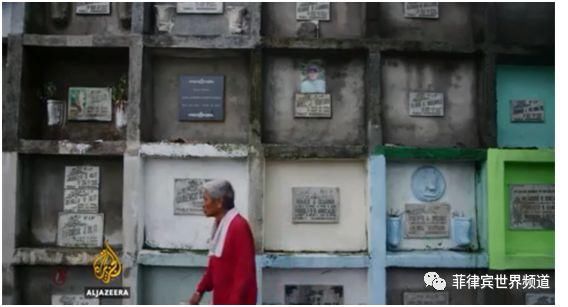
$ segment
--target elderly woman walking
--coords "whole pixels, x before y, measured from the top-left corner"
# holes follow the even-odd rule
[[[255,304],[257,293],[254,240],[249,224],[234,208],[234,191],[230,183],[225,180],[214,180],[203,184],[204,196],[203,211],[207,217],[215,217],[209,248],[209,259],[207,268],[189,302],[191,304],[199,304],[204,292],[213,290],[213,304],[227,305],[232,304]]]

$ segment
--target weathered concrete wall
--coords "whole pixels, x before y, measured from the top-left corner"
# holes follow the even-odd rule
[[[24,17],[25,3],[21,2],[14,2],[8,3],[4,2],[2,5],[2,38],[6,37],[10,34],[19,34],[23,33],[24,23]]]
[[[365,64],[362,58],[352,53],[331,52],[327,53],[318,52],[298,54],[294,56],[275,54],[266,57],[266,71],[264,79],[265,88],[264,93],[264,122],[263,141],[269,143],[300,145],[344,145],[363,144],[365,140],[365,124],[364,115],[365,97],[364,84]],[[332,119],[312,118],[294,118],[294,97],[300,81],[300,63],[313,59],[323,59],[325,68],[327,93],[331,94],[332,108]]]
[[[470,3],[439,3],[439,19],[426,19],[404,18],[404,3],[396,3],[367,3],[367,32],[369,36],[377,36],[384,38],[403,40],[430,41],[440,41],[465,44],[472,42],[472,23]]]
[[[249,202],[248,197],[249,185],[248,170],[246,160],[195,159],[185,160],[171,160],[149,159],[145,163],[144,174],[145,188],[144,203],[145,227],[145,244],[151,247],[157,248],[193,249],[202,250],[208,249],[207,240],[211,234],[213,219],[202,216],[186,215],[174,215],[174,178],[224,178],[231,182],[235,191],[235,206],[244,217],[248,217],[248,208]]]
[[[320,21],[319,26],[319,38],[354,38],[363,37],[365,32],[365,4],[361,3],[339,3],[335,2],[331,4],[330,21]],[[296,20],[296,2],[281,3],[263,3],[263,30],[265,36],[274,37],[297,37],[297,33],[298,27],[301,22]]]
[[[449,58],[418,58],[410,56],[391,56],[385,59],[382,69],[382,95],[384,143],[424,147],[475,147],[479,146],[476,111],[476,106],[478,97],[476,93],[477,85],[477,79],[476,66],[474,60]],[[432,91],[444,93],[444,117],[409,117],[409,109],[408,96],[410,91]]]
[[[555,40],[555,32],[554,3],[496,3],[496,38],[498,42],[504,45],[511,44],[534,45],[543,45],[554,46]]]
[[[152,84],[153,92],[151,104],[153,110],[152,123],[142,123],[146,125],[152,125],[151,134],[142,137],[147,141],[157,141],[181,138],[191,142],[243,143],[247,143],[248,139],[250,92],[250,82],[248,53],[242,52],[206,51],[177,51],[155,50],[153,58]],[[224,75],[225,93],[224,99],[225,107],[225,120],[221,122],[184,122],[178,121],[179,96],[179,76],[192,74],[211,75]]]
[[[285,298],[285,285],[343,285],[344,304],[349,305],[368,304],[367,270],[361,269],[265,269],[263,272],[263,282],[262,286],[263,296],[263,304],[284,304]]]
[[[8,34],[11,33],[11,29],[12,11],[12,5],[9,3],[2,3],[2,37],[7,37]]]
[[[139,285],[139,289],[141,294],[141,300],[138,304],[165,305],[179,305],[182,301],[187,304],[197,285],[204,272],[204,269],[198,268],[165,267],[155,266],[142,266],[141,275],[141,281]],[[211,304],[211,292],[206,292],[200,304]]]
[[[104,284],[95,277],[92,266],[71,266],[67,267],[53,266],[17,266],[16,271],[18,281],[17,286],[20,292],[20,296],[15,304],[51,305],[51,294],[84,294],[84,287],[120,287],[122,283],[122,275],[114,279],[108,284]],[[121,304],[121,299],[104,298],[100,298],[100,304]],[[64,272],[61,276],[65,275],[65,278],[59,279],[55,278],[59,269]],[[64,281],[62,284],[57,284],[54,280]]]
[[[465,162],[457,162],[449,163],[439,162],[435,163],[397,162],[389,162],[387,165],[387,197],[388,209],[397,210],[401,213],[405,211],[405,204],[412,203],[421,203],[428,204],[415,198],[411,188],[411,178],[416,169],[425,165],[432,165],[438,169],[444,177],[446,183],[446,187],[444,195],[434,203],[446,203],[450,205],[452,213],[461,213],[464,217],[468,217],[472,219],[472,248],[477,249],[478,245],[476,225],[475,167],[473,163]],[[402,225],[402,238],[399,249],[405,250],[426,249],[443,249],[456,248],[456,243],[451,239],[452,227],[450,223],[450,237],[437,239],[404,239],[404,224],[408,216],[404,215]]]
[[[2,304],[16,304],[15,299],[17,295],[15,287],[14,268],[11,264],[15,247],[16,213],[17,196],[18,156],[17,152],[3,152],[2,155]]]
[[[199,35],[208,36],[231,35],[251,35],[251,22],[255,22],[252,18],[253,12],[257,7],[257,3],[237,2],[227,2],[223,4],[223,14],[175,14],[173,20],[174,24],[170,34],[177,35]],[[245,20],[248,26],[244,27],[243,33],[231,33],[230,26],[231,14],[235,14],[237,8],[245,8],[247,11]],[[158,33],[156,27],[156,8],[152,5],[150,14],[153,18],[147,18],[148,27],[152,33]],[[176,3],[167,3],[171,5]]]
[[[268,161],[266,165],[264,230],[266,250],[303,251],[361,251],[367,248],[366,228],[368,208],[366,198],[366,171],[364,161],[346,160],[340,161]],[[339,187],[340,202],[339,215],[339,224],[292,224],[292,187],[308,187],[310,186]]]
[[[111,2],[110,15],[79,15],[75,13],[78,3],[69,3],[70,8],[68,16],[68,20],[66,24],[57,24],[51,17],[52,5],[49,3],[28,3],[28,9],[27,33],[48,34],[71,35],[103,34],[108,35],[127,35],[130,31],[130,23],[122,24],[120,17],[118,13],[120,4]]]
[[[17,236],[17,246],[55,246],[57,232],[58,214],[63,211],[64,180],[65,166],[86,165],[100,166],[99,213],[104,213],[104,236],[114,248],[122,248],[122,217],[123,171],[121,158],[66,156],[27,155],[22,157],[22,176],[19,182],[19,204],[18,208],[21,212],[18,222],[21,229]]]
[[[100,139],[107,140],[113,140],[124,139],[124,132],[116,128],[114,112],[112,122],[106,122],[66,121],[63,127],[59,128],[47,126],[47,107],[38,97],[38,91],[46,82],[53,81],[57,87],[56,99],[67,101],[68,97],[68,87],[110,87],[117,83],[121,76],[128,74],[128,48],[103,48],[99,49],[75,48],[29,48],[25,50],[22,91],[23,103],[20,112],[21,137],[28,139],[66,139],[87,141]]]

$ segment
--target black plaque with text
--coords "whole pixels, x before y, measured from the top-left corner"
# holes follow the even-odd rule
[[[224,76],[216,75],[180,75],[179,100],[180,103],[178,117],[180,121],[224,121]]]

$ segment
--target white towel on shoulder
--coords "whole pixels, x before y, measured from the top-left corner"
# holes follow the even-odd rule
[[[209,251],[208,255],[211,256],[221,257],[227,233],[229,226],[234,218],[238,215],[237,209],[233,208],[231,210],[227,211],[225,215],[221,220],[218,225],[214,223],[212,230],[211,238],[209,244]]]

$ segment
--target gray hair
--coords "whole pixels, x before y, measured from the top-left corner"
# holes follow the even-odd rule
[[[222,204],[224,209],[229,210],[234,207],[234,191],[232,186],[230,182],[226,180],[216,179],[207,182],[203,184],[202,188],[204,192],[206,191],[213,199],[217,199],[222,198]]]

